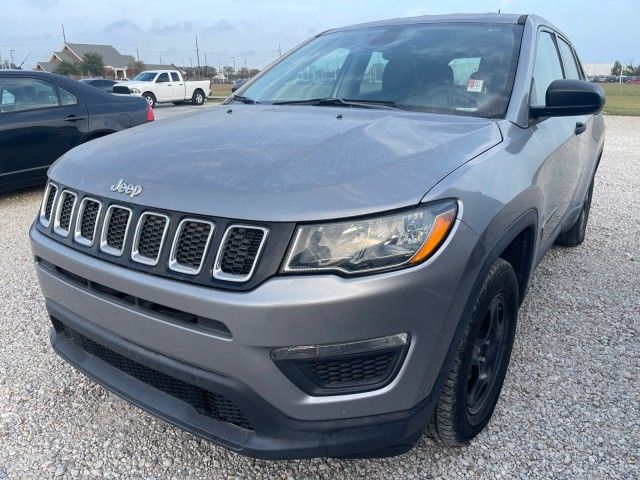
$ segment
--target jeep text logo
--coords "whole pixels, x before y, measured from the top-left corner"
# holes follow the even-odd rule
[[[139,185],[129,184],[125,183],[123,179],[120,179],[117,184],[111,186],[110,189],[113,192],[122,193],[128,195],[132,198],[138,195],[143,191],[143,187]]]

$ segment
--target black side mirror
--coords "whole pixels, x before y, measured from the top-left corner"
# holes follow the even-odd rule
[[[557,116],[572,116],[594,114],[600,113],[605,103],[605,94],[602,88],[598,85],[590,82],[579,80],[562,79],[553,81],[549,86],[546,93],[546,105],[541,107],[531,107],[530,111],[533,118]]]

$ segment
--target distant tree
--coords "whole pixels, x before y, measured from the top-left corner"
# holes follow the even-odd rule
[[[130,78],[133,78],[140,73],[145,70],[146,70],[146,65],[141,61],[133,61],[128,64],[127,68],[127,72]]]
[[[223,74],[226,78],[229,81],[233,81],[236,77],[234,68],[231,66],[223,66],[222,69]]]
[[[624,67],[622,74],[630,76],[635,75],[636,67],[631,63],[628,64],[628,65]]]
[[[82,58],[83,61],[82,66],[82,70],[84,74],[97,76],[99,75],[103,75],[104,69],[105,67],[103,58],[101,55],[94,53],[86,53]]]
[[[620,61],[616,60],[614,63],[613,67],[611,69],[611,75],[616,76],[620,76],[622,73],[622,65]]]
[[[81,75],[81,69],[79,64],[64,60],[57,64],[55,69],[55,73],[66,76]]]
[[[249,68],[249,73],[250,77],[254,77],[256,75],[260,72],[260,70],[255,68],[251,68],[250,70]]]
[[[249,71],[247,68],[243,67],[241,67],[237,72],[237,76],[240,78],[245,79],[249,78]]]

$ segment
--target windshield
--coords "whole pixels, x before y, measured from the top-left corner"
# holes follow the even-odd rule
[[[141,72],[141,73],[137,75],[134,79],[136,81],[149,82],[153,81],[157,74],[157,72]]]
[[[437,112],[486,117],[503,117],[510,98],[522,31],[521,25],[457,24],[414,24],[410,25],[365,28],[327,33],[312,40],[269,69],[242,93],[242,99],[259,103],[302,102],[317,99],[342,99],[357,102],[383,103],[408,110]],[[326,102],[321,105],[342,105]]]

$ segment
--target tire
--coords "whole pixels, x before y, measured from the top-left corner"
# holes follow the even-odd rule
[[[511,265],[503,259],[498,259],[491,267],[476,298],[473,310],[466,326],[462,342],[449,371],[428,428],[429,434],[438,442],[451,447],[468,444],[489,422],[498,399],[508,367],[515,334],[519,302],[518,286],[515,273]]]
[[[196,90],[195,90],[193,95],[191,101],[193,105],[203,105],[205,101],[205,97],[204,92],[201,91],[203,90],[198,89]]]
[[[156,98],[153,93],[149,92],[146,92],[142,94],[142,96],[149,104],[152,108],[155,108],[157,101],[156,103]]]
[[[587,198],[583,205],[579,216],[575,223],[567,230],[558,236],[555,242],[558,245],[568,247],[575,247],[580,245],[584,242],[586,235],[586,229],[589,217],[594,185],[594,181],[592,180],[587,194]]]

